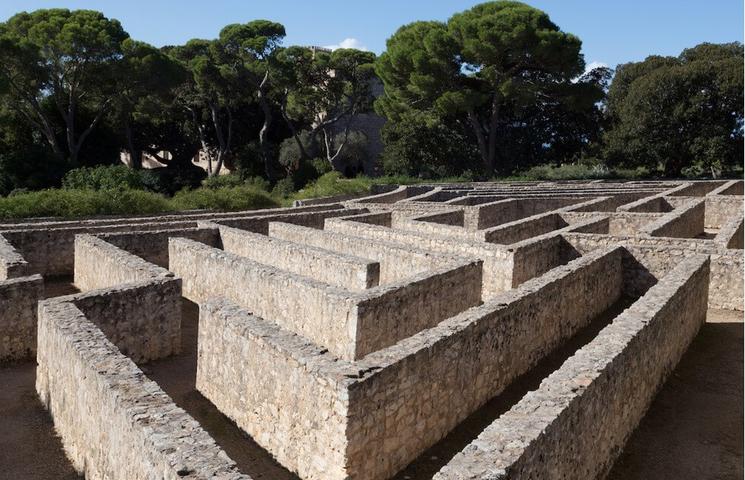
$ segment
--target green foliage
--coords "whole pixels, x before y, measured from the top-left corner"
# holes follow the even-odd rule
[[[190,189],[199,187],[207,175],[204,170],[196,166],[190,164],[186,166],[178,166],[171,168],[162,168],[141,170],[140,175],[145,189],[154,192],[170,196],[185,188]]]
[[[270,196],[267,192],[248,185],[230,187],[223,187],[214,189],[204,188],[192,190],[184,190],[177,193],[170,202],[172,208],[178,210],[209,209],[225,211],[275,207],[279,206],[279,202]]]
[[[226,175],[222,175],[207,177],[202,183],[202,187],[210,189],[214,189],[228,187],[235,187],[240,186],[244,184],[244,180],[239,177],[241,176],[234,174],[228,174]]]
[[[276,197],[283,198],[288,198],[294,193],[295,189],[295,180],[291,177],[287,177],[277,181],[272,190],[271,194]]]
[[[167,199],[159,195],[139,190],[96,190],[50,189],[16,194],[0,199],[0,218],[15,218],[45,216],[66,217],[76,217],[117,214],[141,214],[161,212],[169,209],[169,203]]]
[[[605,136],[606,149],[605,154],[610,164],[635,167],[643,166],[652,171],[660,171],[668,176],[680,176],[685,168],[688,174],[707,172],[715,173],[741,166],[743,155],[743,48],[741,43],[719,44],[703,44],[683,51],[679,57],[649,57],[644,61],[619,66],[617,76],[609,89],[608,104],[612,127]]]
[[[145,187],[139,171],[133,170],[124,165],[117,165],[115,166],[102,166],[90,168],[86,167],[70,170],[64,177],[62,181],[63,188],[73,190],[112,190],[141,189]]]
[[[369,192],[372,185],[374,183],[372,179],[365,177],[358,177],[351,179],[345,179],[340,172],[330,172],[323,175],[313,182],[295,194],[292,198],[297,199],[315,198],[339,195],[364,193]]]
[[[469,143],[476,144],[485,170],[507,172],[514,168],[513,161],[523,165],[553,154],[552,148],[566,156],[566,144],[576,151],[596,134],[599,111],[596,104],[603,96],[602,87],[610,75],[590,75],[575,81],[585,68],[584,60],[580,52],[581,42],[577,37],[560,30],[545,13],[520,2],[496,1],[481,4],[451,17],[447,22],[417,22],[401,27],[387,42],[387,48],[376,63],[376,72],[384,84],[386,95],[376,100],[376,110],[394,123],[405,122],[412,112],[454,119],[470,129]]]
[[[74,167],[77,163],[80,150],[90,132],[101,120],[113,98],[119,93],[122,44],[128,37],[118,21],[106,18],[102,13],[90,10],[47,9],[19,13],[0,25],[0,83],[5,86],[5,93],[29,121],[45,139],[57,156],[68,157]],[[84,124],[79,117],[82,110],[92,111],[92,119]],[[56,134],[58,129],[65,132],[66,143],[61,143]],[[54,109],[45,109],[48,104],[54,105]]]
[[[405,175],[431,179],[461,174],[467,170],[478,168],[478,153],[475,147],[464,134],[445,124],[440,118],[428,118],[422,115],[406,115],[398,122],[387,122],[382,129],[382,138],[385,146],[381,158],[384,171],[387,175]]]
[[[545,165],[533,167],[525,171],[516,174],[513,178],[524,180],[547,180],[551,181],[572,180],[603,179],[639,179],[647,177],[649,173],[645,168],[639,168],[635,170],[625,169],[610,169],[602,164],[598,163],[593,165],[581,164],[564,164],[559,166]]]

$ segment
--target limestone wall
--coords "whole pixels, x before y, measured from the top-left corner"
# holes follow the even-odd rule
[[[34,357],[36,351],[37,319],[36,302],[44,297],[44,283],[40,274],[26,277],[20,277],[7,280],[0,280],[0,363],[30,359]]]
[[[361,292],[350,292],[188,240],[175,238],[170,243],[170,270],[183,279],[183,295],[191,300],[201,303],[214,296],[223,296],[252,311],[258,316],[275,321],[286,329],[305,336],[341,358],[356,359],[427,327],[479,303],[482,265],[477,259],[464,264],[450,265],[437,270],[420,274],[401,282],[374,288]],[[452,292],[451,298],[441,295],[442,290]]]
[[[324,226],[324,219],[367,212],[367,209],[346,209],[344,210],[333,210],[313,212],[293,213],[276,214],[260,216],[225,218],[218,219],[220,225],[223,225],[259,233],[266,235],[268,231],[268,224],[272,221],[282,222],[320,229]]]
[[[328,249],[317,248],[230,227],[218,226],[223,250],[243,257],[293,273],[314,279],[334,286],[356,291],[364,290],[376,286],[380,283],[380,263],[357,256],[333,252]],[[365,250],[358,250],[356,254],[365,255]],[[321,231],[292,225],[305,230]]]
[[[255,318],[220,300],[206,303],[200,321],[199,390],[273,454],[304,478],[323,479],[362,478],[376,480],[390,477],[558,345],[618,299],[622,287],[621,248],[585,257],[488,302],[352,363],[339,360],[309,342],[259,318]],[[343,444],[336,443],[340,432],[344,432]],[[249,390],[235,385],[253,385]]]
[[[487,242],[501,244],[510,244],[515,243],[565,227],[568,224],[563,220],[561,216],[555,213],[543,214],[516,221],[503,224],[499,226],[484,230],[484,240]]]
[[[661,237],[646,237],[595,235],[576,233],[563,233],[564,238],[582,255],[599,248],[622,244],[633,253],[635,266],[630,264],[625,272],[630,275],[626,283],[638,290],[644,290],[654,284],[672,269],[686,259],[697,254],[711,255],[709,294],[709,308],[718,309],[743,310],[744,300],[743,295],[745,264],[742,250],[723,249],[710,240],[692,239],[676,239]]]
[[[74,271],[74,282],[77,288],[83,291],[99,289],[121,284],[141,282],[160,278],[173,277],[172,273],[163,268],[148,262],[141,258],[108,243],[104,240],[90,235],[82,234],[75,237]]]
[[[331,250],[349,255],[363,255],[380,263],[380,283],[385,284],[399,281],[425,271],[440,268],[453,260],[453,256],[438,255],[413,247],[403,247],[397,244],[369,239],[278,222],[270,222],[269,227],[269,236],[293,242]]]
[[[90,480],[123,480],[155,478],[173,480],[185,478],[200,479],[251,480],[238,472],[235,464],[215,443],[196,421],[180,408],[128,358],[70,301],[49,300],[41,303],[39,309],[39,340],[36,389],[42,402],[49,411],[68,457],[77,471]]]
[[[161,230],[124,232],[97,234],[98,237],[115,246],[160,267],[168,268],[168,238],[173,237],[187,238],[216,247],[220,247],[220,237],[217,228],[199,228],[177,229],[168,228]]]
[[[13,246],[0,234],[0,280],[5,280],[24,276],[29,274],[28,264]]]
[[[724,195],[722,196],[707,196],[705,200],[706,207],[705,216],[705,227],[714,229],[721,228],[728,223],[728,221],[742,213],[743,209],[743,196]]]
[[[743,249],[743,212],[732,218],[723,226],[714,239],[713,241],[724,248],[733,249]]]
[[[490,425],[473,442],[454,458],[434,477],[438,480],[484,478],[529,479],[601,478],[608,470],[651,403],[656,393],[683,354],[705,320],[707,307],[708,261],[704,255],[687,260],[615,320],[543,382],[537,391],[529,392],[520,402]]]
[[[149,361],[179,353],[181,348],[181,280],[172,278],[160,278],[143,282],[118,285],[111,288],[95,290],[60,298],[70,301],[100,328],[110,341],[117,345],[121,352],[137,362]]]
[[[685,206],[677,209],[667,214],[653,222],[646,225],[641,232],[652,236],[661,237],[690,238],[694,238],[704,232],[705,222],[705,199],[700,199],[689,203]]]
[[[344,479],[345,427],[348,398],[344,395],[343,374],[334,376],[318,369],[334,363],[322,361],[329,355],[322,348],[278,327],[275,323],[253,316],[226,300],[214,299],[200,305],[197,376],[196,389],[264,448],[273,454],[280,463],[303,478]]]
[[[254,223],[246,219],[247,223],[263,224],[270,218],[298,218],[307,213],[314,223],[318,223],[318,216],[322,217],[324,212],[332,212],[344,209],[342,205],[335,204],[290,208],[270,209],[255,211],[233,212],[187,212],[156,216],[105,217],[101,218],[76,220],[27,219],[16,222],[7,221],[0,225],[0,232],[15,248],[29,264],[27,272],[45,275],[68,275],[73,272],[74,262],[74,239],[77,234],[96,234],[120,232],[147,231],[169,229],[188,229],[196,227],[199,220],[206,221],[225,218],[238,222],[238,219],[258,218]]]

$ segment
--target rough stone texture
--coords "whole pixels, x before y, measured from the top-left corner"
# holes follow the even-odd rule
[[[8,280],[0,280],[0,363],[23,360],[33,358],[36,352],[37,320],[36,304],[38,300],[44,297],[44,283],[41,275],[31,275],[33,276],[15,278]]]
[[[0,234],[0,280],[4,280],[26,276],[29,270],[27,262],[23,258],[11,244]]]
[[[75,237],[74,276],[74,282],[77,288],[83,291],[99,289],[121,284],[144,282],[160,278],[174,277],[172,273],[122,249],[116,247],[97,237],[83,234]]]
[[[97,234],[98,237],[115,246],[160,267],[168,268],[168,239],[172,237],[188,238],[215,247],[220,247],[220,235],[217,228],[190,228],[188,229],[173,229]]]
[[[526,395],[520,402],[490,425],[478,437],[434,477],[439,480],[454,479],[532,479],[599,478],[609,469],[620,450],[646,411],[657,391],[679,360],[705,320],[707,307],[708,260],[704,255],[688,259],[597,335],[594,340],[577,352],[556,371],[543,381],[539,389]]]
[[[380,263],[367,259],[304,245],[230,227],[220,226],[219,233],[223,250],[243,257],[338,287],[359,291],[377,286],[380,282]]]
[[[380,284],[392,283],[432,269],[441,268],[447,263],[454,261],[452,256],[434,254],[428,251],[412,247],[403,247],[394,243],[372,240],[364,238],[278,222],[270,222],[268,236],[319,248],[326,248],[349,255],[363,255],[380,263]]]
[[[245,221],[260,225],[272,218],[301,217],[307,215],[317,223],[325,214],[332,215],[334,211],[344,209],[340,204],[282,209],[271,209],[259,211],[237,212],[215,212],[175,214],[159,216],[127,217],[118,218],[114,217],[85,220],[66,220],[28,219],[0,224],[0,232],[23,257],[29,265],[29,272],[47,275],[68,275],[73,272],[74,256],[74,239],[77,234],[98,234],[116,232],[144,231],[170,229],[188,229],[196,227],[198,221],[208,221],[225,218],[237,222],[241,219],[258,218],[255,222]]]
[[[692,333],[690,315],[706,307],[743,310],[742,181],[573,182],[446,183],[387,188],[361,198],[330,204],[250,212],[192,212],[170,215],[61,221],[49,218],[0,223],[0,271],[6,276],[74,274],[86,292],[46,302],[46,335],[40,344],[40,391],[75,466],[89,471],[89,478],[171,478],[173,473],[200,478],[240,475],[195,423],[175,426],[160,406],[171,412],[175,406],[132,365],[179,352],[181,279],[163,268],[168,265],[183,278],[186,295],[202,303],[199,329],[186,323],[187,346],[198,331],[197,385],[209,399],[286,466],[311,479],[383,480],[413,462],[402,475],[417,471],[435,452],[437,468],[472,436],[473,420],[498,404],[501,412],[518,409],[520,391],[577,351],[536,393],[524,398],[531,415],[502,415],[489,429],[518,439],[510,444],[476,439],[442,471],[460,478],[495,478],[493,468],[484,475],[478,463],[459,463],[482,450],[495,469],[494,454],[531,478],[584,478],[605,470],[646,408],[663,373],[672,368]],[[5,345],[27,345],[35,332],[36,299],[43,294],[11,282],[9,310],[0,312],[0,337]],[[562,387],[587,358],[594,358],[585,383],[573,390]],[[356,280],[361,269],[379,264],[379,284]],[[598,335],[613,311],[642,295],[640,299]],[[165,388],[173,379],[155,375]]]
[[[705,199],[701,199],[690,202],[683,207],[674,210],[655,221],[647,225],[642,229],[642,233],[658,237],[694,238],[704,233],[705,223],[705,207],[706,203]]]
[[[170,269],[184,280],[184,296],[196,302],[201,303],[214,296],[216,292],[264,318],[270,318],[291,331],[303,335],[328,349],[340,358],[356,359],[408,336],[479,303],[482,265],[480,261],[449,265],[432,272],[416,275],[403,282],[376,287],[360,292],[348,291],[191,241],[177,238],[170,242]],[[453,298],[442,297],[441,291],[453,292]]]
[[[39,342],[36,387],[41,401],[51,413],[68,457],[75,468],[89,480],[123,480],[157,478],[162,479],[198,479],[251,480],[248,476],[238,473],[233,462],[192,418],[182,410],[128,358],[70,301],[46,300],[39,305]]]
[[[281,329],[274,324],[248,314],[221,300],[204,304],[200,324],[198,389],[255,439],[304,478],[387,478],[448,432],[454,426],[565,339],[617,300],[622,290],[621,248],[590,255],[482,306],[470,310],[353,363],[339,361],[319,347]],[[482,372],[477,383],[466,372]],[[289,394],[292,404],[288,409],[281,408]],[[596,280],[603,271],[603,281]]]

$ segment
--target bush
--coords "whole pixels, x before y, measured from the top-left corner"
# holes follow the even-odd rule
[[[381,157],[383,168],[386,175],[398,175],[413,176],[430,179],[435,179],[463,174],[466,170],[475,171],[480,168],[478,153],[474,144],[465,135],[436,119],[430,119],[420,116],[412,115],[404,121],[386,123],[381,132],[384,148]]]
[[[206,188],[214,189],[228,187],[235,187],[240,186],[244,184],[244,180],[240,178],[240,176],[236,174],[228,174],[226,175],[221,175],[208,177],[202,182],[202,186]]]
[[[184,190],[177,193],[171,201],[171,208],[178,210],[211,209],[225,211],[275,207],[280,206],[279,202],[270,196],[267,192],[248,185],[216,188],[215,189],[203,188],[192,190]]]
[[[642,178],[648,175],[648,171],[644,168],[630,169],[611,169],[602,164],[589,165],[585,164],[565,164],[560,166],[546,165],[536,166],[518,174],[517,178],[528,180],[551,180],[555,181],[566,180],[611,179],[618,178],[633,179]]]
[[[142,170],[139,171],[144,188],[152,192],[158,193],[170,196],[185,188],[191,189],[198,188],[207,175],[203,168],[192,165],[190,166],[175,168],[162,168]]]
[[[143,214],[161,212],[169,209],[169,203],[167,199],[159,195],[139,190],[48,189],[34,192],[22,192],[0,199],[0,218],[14,218],[48,216],[59,217],[76,217],[117,214]]]
[[[339,195],[368,193],[370,190],[373,183],[372,179],[360,176],[353,179],[345,179],[340,172],[328,172],[315,181],[293,195],[292,199],[301,199],[325,197]]]
[[[124,165],[110,166],[84,167],[71,170],[65,175],[62,181],[63,188],[67,189],[88,190],[112,190],[135,189],[143,189],[144,185],[139,171],[131,169]]]
[[[287,177],[282,179],[277,182],[272,190],[272,195],[278,197],[287,198],[295,192],[294,179],[290,177]]]

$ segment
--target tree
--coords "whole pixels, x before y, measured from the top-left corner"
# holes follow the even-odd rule
[[[266,20],[256,20],[245,24],[234,24],[226,26],[221,30],[218,42],[223,55],[222,59],[225,63],[222,71],[230,75],[239,83],[249,85],[250,89],[264,116],[264,120],[258,136],[259,144],[264,158],[265,172],[268,178],[272,177],[270,165],[272,154],[268,139],[269,131],[273,118],[269,95],[271,84],[271,78],[274,56],[286,33],[283,25]]]
[[[152,143],[144,125],[155,114],[153,110],[162,108],[164,103],[172,101],[172,91],[186,80],[186,70],[163,52],[145,43],[127,39],[122,44],[123,59],[121,67],[122,79],[120,90],[115,102],[114,112],[124,132],[125,143],[130,156],[132,168],[138,169],[142,167],[142,154]]]
[[[580,52],[581,42],[576,36],[561,31],[545,13],[522,3],[510,1],[498,1],[481,4],[450,18],[447,22],[416,22],[400,28],[387,42],[387,49],[378,60],[375,68],[385,87],[385,97],[375,104],[378,111],[394,121],[409,110],[433,111],[443,115],[463,115],[468,122],[478,146],[483,168],[492,173],[506,157],[499,155],[502,132],[514,125],[529,126],[525,120],[536,107],[572,103],[568,99],[587,93],[581,88],[574,88],[574,81],[583,72],[585,64]]]
[[[202,150],[208,156],[208,175],[218,175],[230,151],[232,142],[233,112],[240,100],[240,85],[230,65],[225,63],[225,57],[218,42],[213,40],[192,39],[182,46],[166,50],[183,64],[190,74],[190,78],[176,89],[176,100],[189,114],[197,130]]]
[[[649,57],[642,62],[620,65],[608,95],[608,115],[612,126],[604,137],[606,145],[606,156],[610,163],[631,166],[644,166],[654,171],[661,170],[666,176],[680,176],[684,168],[694,167],[715,174],[723,169],[741,164],[743,151],[743,45],[738,43],[716,45],[705,43],[683,51],[679,57]]]
[[[368,112],[373,104],[372,83],[375,79],[374,68],[375,54],[355,49],[338,49],[332,52],[301,47],[290,47],[279,52],[277,56],[280,67],[281,112],[292,132],[301,155],[299,159],[306,160],[312,158],[311,148],[325,152],[326,160],[335,168],[342,152],[349,139],[351,124],[358,114]],[[308,142],[302,141],[297,123],[308,127]],[[343,124],[342,135],[336,135],[334,129],[339,123]],[[314,147],[320,134],[324,145],[319,149]]]
[[[72,166],[76,166],[81,149],[88,136],[110,110],[118,92],[119,80],[119,66],[123,57],[122,44],[128,37],[118,21],[108,19],[99,12],[84,10],[49,9],[17,14],[0,26],[0,87],[13,109],[42,134],[56,155],[68,159]],[[51,103],[62,120],[63,141],[58,136],[59,127],[44,103]],[[92,120],[80,126],[80,111],[83,107],[92,113]]]

